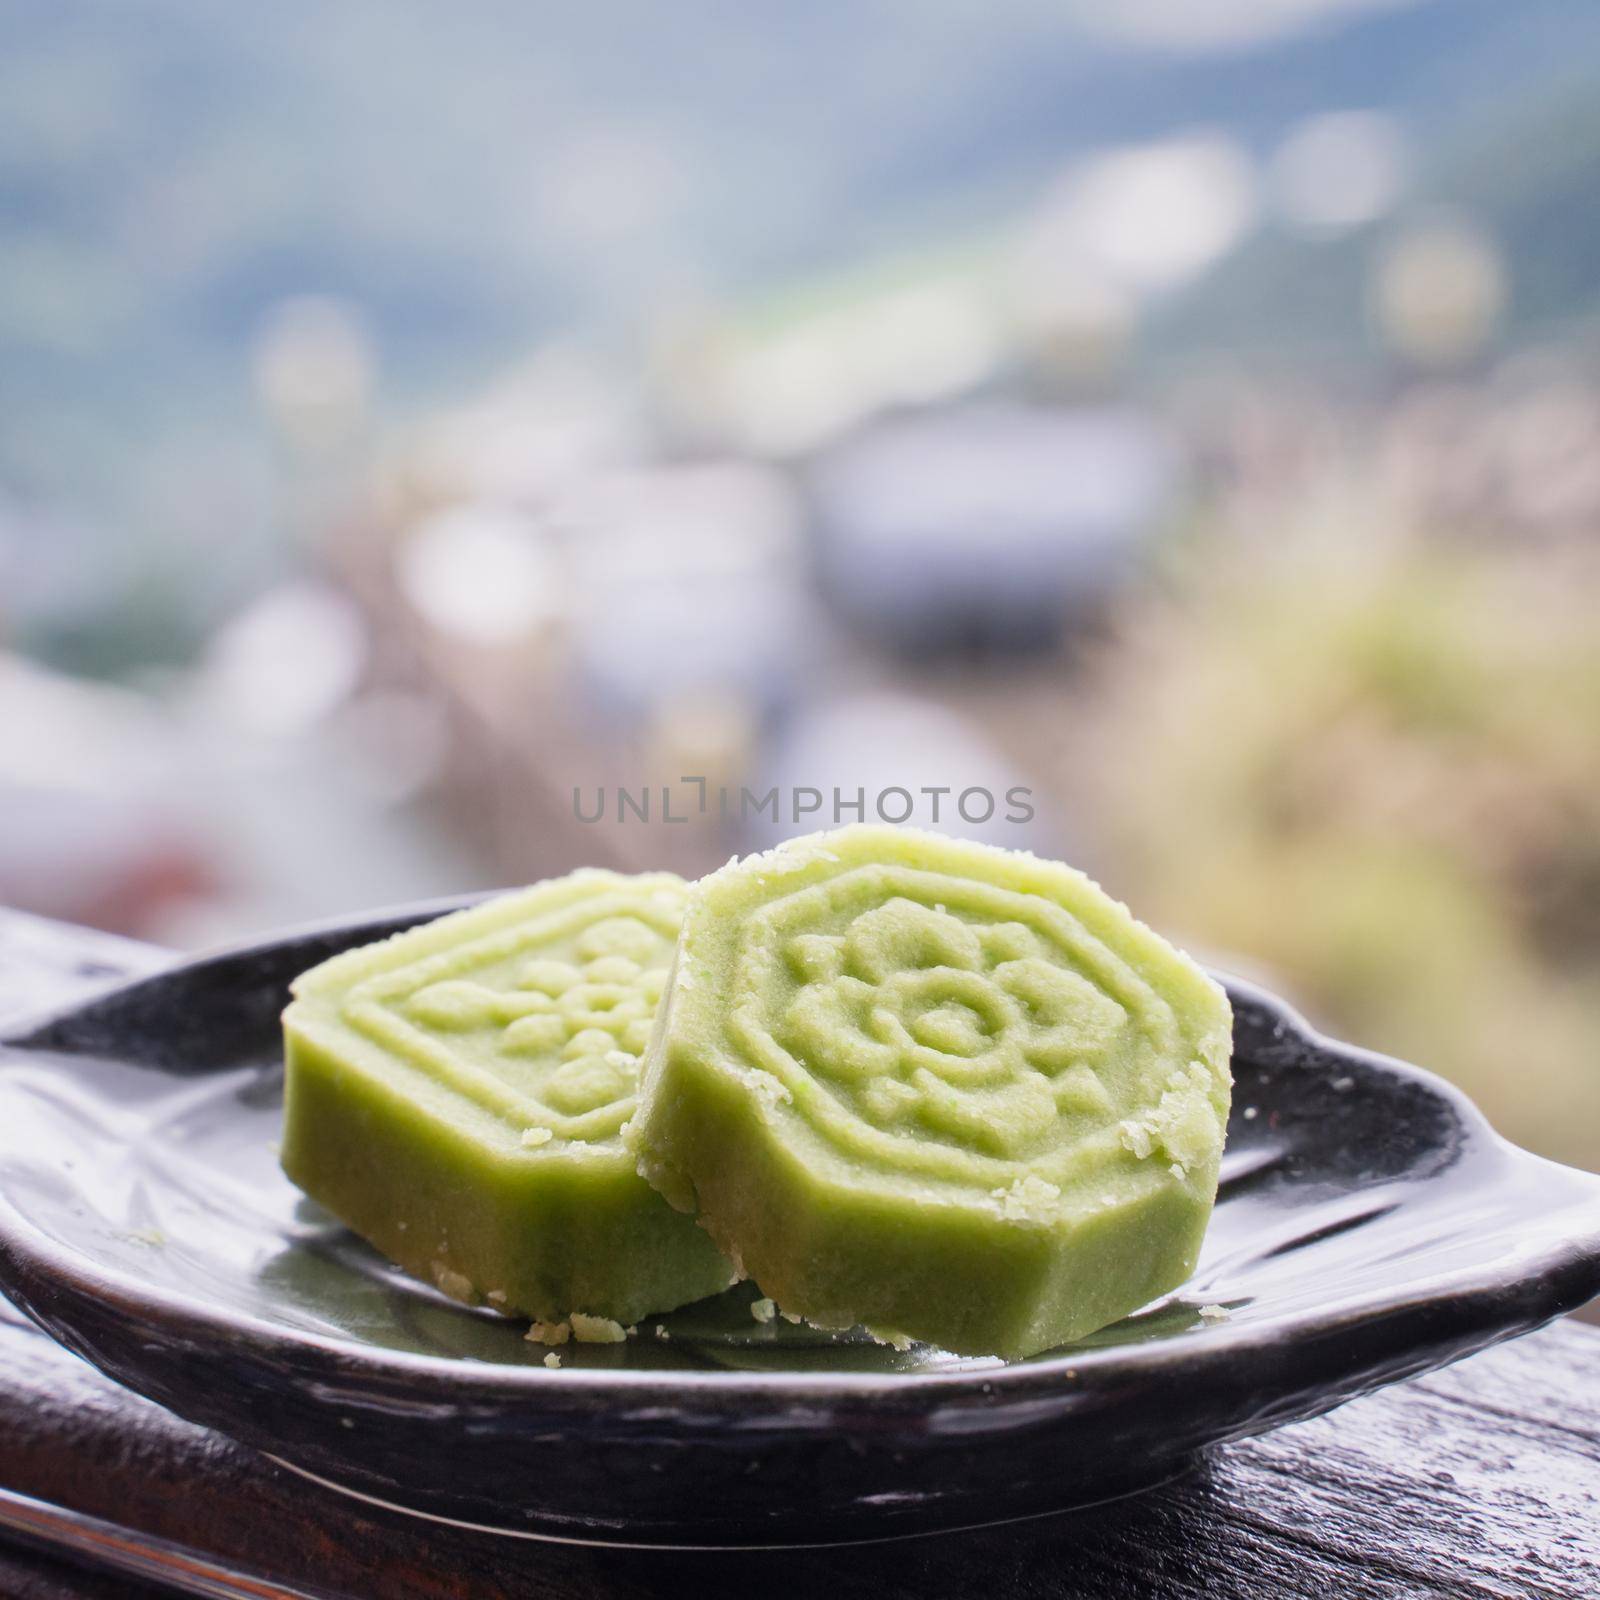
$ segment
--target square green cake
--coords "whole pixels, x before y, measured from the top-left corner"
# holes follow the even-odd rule
[[[670,873],[631,877],[589,869],[528,888],[335,957],[299,977],[283,1019],[287,1068],[282,1167],[294,1182],[393,1261],[453,1297],[554,1323],[575,1312],[627,1322],[721,1291],[734,1275],[705,1232],[661,1198],[638,1173],[620,1132],[634,1109],[638,1070],[678,935],[686,886]]]
[[[627,1131],[643,1171],[674,1204],[695,1215],[776,1306],[824,1327],[863,1324],[884,1336],[1016,1359],[1080,1338],[1174,1288],[1192,1273],[1215,1198],[1230,1098],[1231,1011],[1223,989],[1082,874],[1060,863],[904,828],[860,826],[800,839],[711,873],[691,890],[672,978],[646,1059],[639,1109]]]

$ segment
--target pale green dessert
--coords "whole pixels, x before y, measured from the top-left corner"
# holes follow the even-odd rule
[[[287,1076],[282,1166],[294,1182],[395,1262],[455,1298],[556,1323],[574,1312],[625,1323],[723,1290],[734,1274],[704,1232],[662,1200],[639,1175],[619,1133],[634,1108],[638,1070],[678,933],[686,886],[671,874],[632,877],[585,870],[492,901],[329,960],[298,978],[284,1019]]]
[[[1231,1007],[1219,986],[1079,872],[1057,863],[911,830],[863,825],[805,838],[721,869],[692,889],[671,981],[646,1055],[638,1109],[627,1133],[645,1176],[677,1207],[696,1214],[718,1244],[782,1311],[828,1327],[864,1324],[884,1337],[1016,1359],[1081,1337],[1173,1289],[1192,1273],[1214,1200],[1230,1095]]]

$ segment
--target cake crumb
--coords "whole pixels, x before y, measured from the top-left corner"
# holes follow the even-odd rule
[[[654,1333],[657,1338],[664,1341],[671,1339],[670,1331],[663,1325],[659,1323],[655,1325]]]
[[[129,1241],[153,1248],[163,1247],[167,1242],[166,1236],[160,1229],[152,1227],[133,1231],[125,1235]]]
[[[1156,1130],[1151,1122],[1129,1119],[1119,1125],[1119,1138],[1124,1147],[1141,1160],[1147,1158],[1154,1148]]]
[[[1348,1076],[1343,1076],[1332,1081],[1331,1086],[1334,1091],[1345,1092],[1354,1086],[1355,1078]]]
[[[797,1325],[801,1323],[803,1319],[799,1314],[780,1310],[779,1314],[783,1320],[789,1323]]]
[[[508,1298],[505,1291],[500,1289],[488,1290],[484,1298],[491,1304],[497,1307],[505,1306]]]
[[[793,1097],[791,1090],[773,1074],[763,1069],[756,1068],[750,1070],[746,1079],[768,1105],[775,1106],[784,1103],[792,1103]]]
[[[636,1324],[626,1325],[624,1332],[630,1337],[637,1335],[638,1329]]]
[[[524,1130],[521,1135],[521,1144],[527,1148],[535,1148],[550,1142],[553,1137],[553,1132],[549,1127],[535,1126]]]
[[[769,1297],[763,1297],[753,1302],[750,1307],[751,1314],[755,1321],[762,1324],[769,1324],[773,1321],[777,1311],[775,1302]]]
[[[1243,1109],[1243,1116],[1245,1120],[1255,1120],[1259,1113],[1257,1107],[1249,1106]]]
[[[1202,1320],[1209,1322],[1219,1322],[1228,1320],[1230,1313],[1227,1307],[1219,1304],[1208,1304],[1200,1307],[1198,1313]]]
[[[560,1367],[561,1363],[561,1357],[555,1350],[551,1350],[543,1357],[543,1363],[545,1367],[552,1369],[556,1369]]]
[[[1059,1186],[1034,1174],[1016,1179],[1008,1188],[998,1188],[990,1191],[991,1197],[1000,1201],[1000,1210],[1007,1220],[1037,1219],[1060,1198],[1061,1192]]]
[[[534,1321],[524,1336],[527,1342],[552,1346],[565,1345],[572,1335],[572,1328],[566,1320],[552,1323]]]
[[[619,1343],[625,1340],[626,1334],[621,1324],[614,1320],[603,1316],[595,1316],[580,1312],[572,1312],[569,1319],[573,1336],[578,1343]]]
[[[434,1281],[439,1291],[454,1301],[466,1304],[475,1304],[478,1298],[476,1289],[469,1278],[450,1267],[441,1260],[436,1260],[432,1267]]]

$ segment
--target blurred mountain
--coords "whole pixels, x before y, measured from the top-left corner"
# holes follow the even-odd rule
[[[1580,63],[1534,91],[1526,91],[1455,128],[1427,152],[1407,209],[1424,227],[1434,217],[1451,226],[1465,224],[1488,242],[1498,262],[1506,300],[1501,342],[1541,338],[1600,325],[1600,216],[1592,202],[1600,165],[1600,102],[1594,69]],[[1386,356],[1372,309],[1377,270],[1399,235],[1396,219],[1386,218],[1332,237],[1298,234],[1269,223],[1215,272],[1160,310],[1146,330],[1146,351],[1157,364],[1218,355],[1257,357],[1279,366],[1315,362],[1325,370],[1365,366]]]
[[[1593,167],[1600,117],[1576,86],[1537,138],[1501,122],[1503,106],[1537,107],[1600,59],[1600,8],[1558,0],[1309,1],[1293,8],[1138,0],[1119,10],[999,0],[981,8],[910,0],[684,8],[617,0],[576,7],[470,0],[439,8],[380,0],[294,0],[242,10],[195,0],[0,0],[0,489],[57,499],[166,548],[189,548],[227,527],[246,551],[277,539],[271,448],[252,371],[264,326],[293,296],[326,295],[348,309],[378,361],[377,392],[389,408],[472,383],[554,333],[594,331],[635,342],[671,315],[791,277],[1010,218],[1071,160],[1107,144],[1217,126],[1261,156],[1308,112],[1358,105],[1399,115],[1446,197],[1457,187],[1520,243],[1516,273],[1529,315],[1555,315],[1590,294],[1600,227],[1577,198]],[[1173,344],[1295,338],[1321,323],[1345,333],[1360,301],[1361,241],[1313,247],[1264,235],[1171,311]]]

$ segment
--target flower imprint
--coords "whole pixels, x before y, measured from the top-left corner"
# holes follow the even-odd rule
[[[658,888],[645,895],[621,886],[576,907],[558,920],[532,920],[411,965],[382,973],[354,989],[346,1002],[346,1019],[517,1126],[529,1150],[561,1138],[591,1142],[613,1138],[633,1108],[639,1065],[665,983],[681,909],[681,895]]]
[[[1192,1271],[1215,1187],[1227,1111],[1231,1016],[1221,988],[1084,876],[1063,864],[909,829],[860,825],[797,841],[710,873],[691,893],[669,992],[627,1142],[645,1176],[676,1206],[693,1209],[775,1302],[826,1327],[858,1323],[960,1352],[1018,1358],[1082,1337],[1180,1283]]]
[[[856,917],[842,934],[798,933],[784,947],[788,966],[800,983],[781,1018],[781,1042],[810,1070],[832,1082],[871,1123],[887,1129],[905,1125],[993,1155],[1015,1158],[1031,1154],[1056,1136],[1059,1115],[1108,1115],[1113,1104],[1095,1069],[1128,1020],[1124,1008],[1080,974],[1049,959],[1038,934],[1019,923],[972,925],[943,908],[896,896]]]

